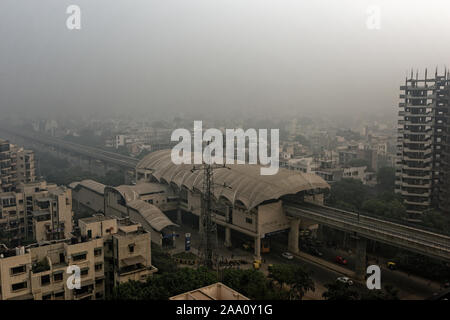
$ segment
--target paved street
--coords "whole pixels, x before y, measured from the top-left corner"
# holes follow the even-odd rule
[[[267,274],[267,268],[269,264],[285,263],[292,264],[300,264],[307,270],[311,272],[311,277],[315,283],[316,291],[308,293],[305,299],[322,299],[321,296],[325,289],[324,285],[330,283],[335,282],[338,277],[343,275],[342,273],[332,270],[329,266],[334,264],[338,267],[342,267],[334,263],[334,259],[336,255],[343,255],[349,262],[348,268],[354,266],[354,253],[331,249],[326,247],[319,249],[325,255],[321,258],[316,257],[304,258],[309,256],[304,253],[302,258],[297,256],[292,260],[285,259],[281,255],[284,249],[282,243],[277,246],[272,246],[271,253],[263,254],[262,258],[264,259],[261,270]],[[390,284],[399,290],[399,297],[402,299],[425,299],[431,296],[435,292],[439,292],[439,284],[414,276],[409,276],[405,273],[398,270],[392,271],[381,266],[382,270],[381,279],[383,285]],[[237,248],[229,249],[223,246],[223,239],[218,239],[218,255],[226,259],[242,259],[250,262],[240,268],[252,268],[253,252]],[[188,226],[184,225],[180,229],[180,235],[176,240],[176,248],[171,252],[184,252],[184,234],[188,232],[191,233],[191,245],[195,253],[200,243],[200,237],[197,231]],[[364,283],[356,284],[356,287],[364,285]],[[380,264],[385,262],[380,260]],[[314,258],[314,262],[310,260]]]

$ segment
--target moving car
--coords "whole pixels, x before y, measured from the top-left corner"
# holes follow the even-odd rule
[[[338,282],[340,282],[348,285],[351,286],[353,285],[353,281],[350,278],[346,277],[339,277],[335,280]]]
[[[335,260],[338,264],[347,265],[347,263],[348,263],[346,259],[341,256],[336,256]]]
[[[285,259],[291,260],[293,259],[293,255],[292,254],[288,252],[284,252],[283,254],[282,252],[282,257],[287,258]]]

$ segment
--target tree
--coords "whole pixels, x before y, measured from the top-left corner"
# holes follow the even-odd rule
[[[391,200],[385,200],[378,198],[366,200],[361,207],[362,211],[376,215],[382,217],[394,218],[399,220],[404,218],[407,216],[405,206],[395,197]]]
[[[360,180],[352,179],[343,179],[336,182],[332,185],[330,193],[329,202],[332,205],[341,207],[343,209],[350,209],[357,210],[361,208],[362,204],[366,198],[368,193],[368,190],[366,186],[364,186]]]
[[[163,273],[169,273],[174,272],[178,269],[177,265],[170,255],[162,250],[159,246],[153,243],[151,245],[152,259],[152,263],[157,269],[158,267],[158,273],[162,274]]]
[[[387,190],[393,191],[394,190],[395,176],[395,168],[391,167],[383,167],[378,170],[377,175],[377,182],[380,186],[382,189]]]
[[[269,282],[265,276],[261,271],[250,269],[243,270],[241,269],[224,269],[223,272],[223,277],[222,282],[226,285],[235,290],[239,292],[245,296],[251,299],[260,300],[265,300],[278,299],[285,296],[277,292],[271,287]]]
[[[398,294],[398,290],[394,288],[394,287],[390,285],[386,285],[383,290],[372,290],[366,289],[362,292],[360,300],[397,300],[399,299]]]
[[[217,282],[216,274],[202,267],[197,269],[184,268],[177,269],[175,272],[159,274],[155,274],[151,277],[149,277],[145,283],[134,281],[130,281],[120,284],[114,288],[112,294],[108,299],[117,300],[166,300],[172,296],[173,296],[209,285]]]
[[[339,282],[335,282],[337,283],[326,284],[327,291],[322,294],[323,298],[327,300],[357,300],[359,296],[358,295],[357,291],[348,286],[347,284]]]
[[[303,270],[304,269],[300,266],[294,266],[296,267],[292,269],[294,273],[292,282],[290,283],[291,289],[291,293],[294,298],[299,299],[301,300],[308,291],[315,291],[315,286],[313,280],[312,280],[307,272]]]
[[[278,264],[270,267],[269,273],[268,277],[273,280],[274,280],[279,284],[280,288],[281,289],[282,289],[284,285],[290,283],[291,281],[292,276],[291,274],[291,270],[287,264]]]
[[[308,290],[314,291],[315,289],[314,283],[307,272],[299,265],[290,265],[282,264],[280,265],[275,265],[270,268],[269,274],[269,278],[274,280],[278,282],[280,286],[280,290],[282,290],[284,285],[288,285],[289,289],[289,299],[302,299]]]

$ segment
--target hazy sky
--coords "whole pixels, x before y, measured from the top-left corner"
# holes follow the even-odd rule
[[[392,0],[380,1],[351,0],[310,1],[290,0],[0,0],[0,109],[62,111],[77,109],[81,111],[138,110],[156,116],[173,112],[181,115],[189,110],[203,111],[210,110],[218,114],[289,113],[304,110],[393,110],[397,104],[400,85],[411,67],[435,69],[450,63],[450,0]],[[71,3],[81,7],[81,30],[71,31],[66,28],[66,9]],[[366,25],[369,5],[378,5],[381,10],[380,30],[369,30]]]

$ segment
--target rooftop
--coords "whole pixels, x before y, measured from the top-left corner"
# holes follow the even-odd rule
[[[277,174],[273,175],[260,175],[261,165],[248,165],[233,164],[227,166],[230,170],[223,169],[214,171],[214,184],[228,186],[226,187],[214,187],[214,195],[216,199],[224,198],[233,203],[239,201],[249,209],[253,208],[265,201],[278,199],[282,196],[290,194],[295,194],[299,192],[309,190],[330,188],[329,184],[316,174],[295,172],[287,169],[280,168]],[[149,170],[151,174],[158,182],[173,186],[180,188],[184,187],[192,191],[199,191],[203,189],[203,172],[200,170],[192,170],[193,165],[186,164],[176,165],[171,160],[171,150],[161,150],[152,153],[143,158],[137,165],[136,170]]]
[[[217,283],[194,290],[169,298],[169,300],[250,300],[241,294],[218,281]]]

